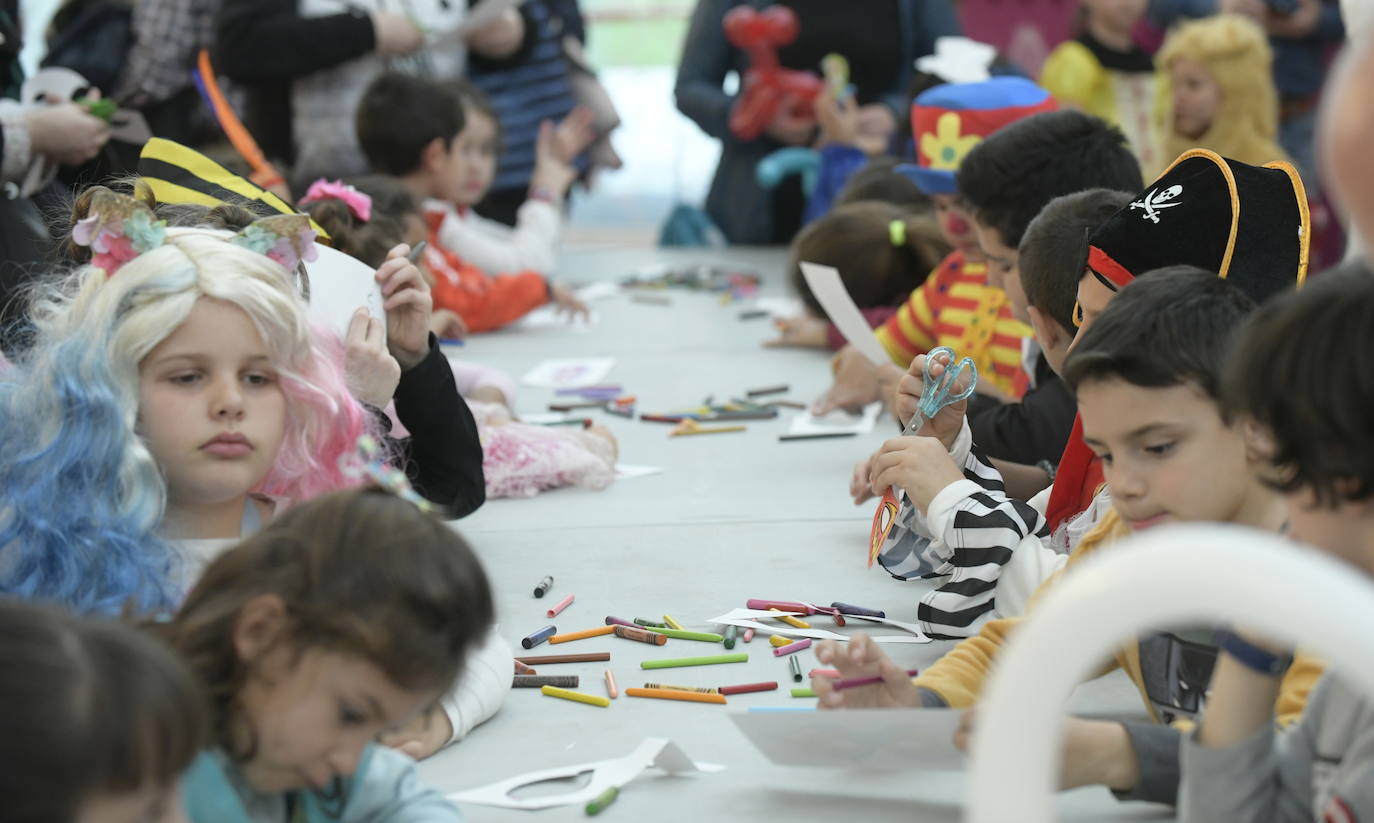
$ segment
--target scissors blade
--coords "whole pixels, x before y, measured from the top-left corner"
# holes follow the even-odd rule
[[[928,419],[922,411],[918,409],[904,429],[901,433],[901,436],[913,435],[922,428]]]

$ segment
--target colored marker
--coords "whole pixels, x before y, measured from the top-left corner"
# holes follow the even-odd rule
[[[598,662],[607,661],[611,659],[610,653],[606,652],[594,653],[534,656],[522,656],[514,659],[529,664],[554,664],[565,663]]]
[[[789,660],[789,669],[795,682],[801,682],[803,679],[800,664],[800,657],[793,656],[788,658]]]
[[[881,610],[875,610],[836,601],[831,603],[832,607],[845,614],[882,618],[886,617],[885,612]]]
[[[769,638],[769,644],[776,648],[788,645],[793,642],[793,639],[782,635],[771,635]]]
[[[610,700],[604,697],[577,692],[548,685],[540,687],[543,695],[606,708],[610,705]]]
[[[613,629],[616,636],[641,642],[658,645],[664,645],[668,639],[666,635],[656,633],[640,627],[629,627],[617,625]]]
[[[547,640],[555,634],[557,630],[555,626],[549,625],[534,632],[521,640],[522,647],[526,649],[531,649]]]
[[[652,628],[647,630],[671,638],[716,643],[722,642],[723,638],[720,634],[682,630],[677,630],[669,628]]]
[[[580,677],[576,675],[566,676],[543,676],[515,675],[511,686],[515,688],[540,688],[546,685],[558,687],[575,688],[579,685]]]
[[[604,670],[604,677],[609,698],[614,699],[618,697],[619,691],[611,669]]]
[[[638,688],[627,688],[624,693],[629,697],[635,697],[663,699],[702,703],[726,704],[727,700],[723,695],[682,691],[670,689]]]
[[[634,618],[634,623],[642,627],[655,628],[668,628],[667,623],[653,621],[641,618]]]
[[[534,597],[541,598],[550,590],[554,582],[553,576],[545,576],[533,590]]]
[[[750,643],[755,635],[755,630],[752,628],[746,628],[743,637],[743,641],[746,643]]]
[[[667,628],[678,630],[681,630],[685,627],[681,624],[670,615],[663,615],[663,620]]]
[[[726,649],[733,649],[736,645],[738,633],[738,628],[734,625],[727,625],[723,634],[723,644]]]
[[[775,657],[781,657],[805,650],[813,644],[811,638],[805,638],[795,642],[776,648],[772,651]]]
[[[661,689],[682,691],[705,694],[716,694],[720,693],[718,687],[700,687],[665,684],[651,682],[647,682],[642,687],[646,689]]]
[[[653,669],[709,665],[747,662],[749,658],[748,653],[733,653],[729,654],[672,659],[650,660],[642,661],[639,665],[644,669]]]
[[[790,615],[779,613],[775,619],[779,620],[793,627],[803,629],[810,629],[810,624]],[[781,612],[781,609],[771,608],[768,611]],[[550,617],[554,616],[552,613]]]
[[[779,385],[769,386],[747,390],[746,395],[751,398],[754,397],[787,392],[791,388],[784,383]]]
[[[603,626],[601,627],[568,633],[555,635],[549,638],[550,643],[555,644],[612,634],[614,626]]]
[[[816,697],[814,690],[808,687],[797,687],[791,689],[791,696],[795,698],[812,698]]]
[[[762,682],[719,687],[719,693],[723,695],[731,695],[775,690],[779,687],[776,681]]]
[[[585,809],[586,816],[595,816],[608,807],[618,798],[619,788],[612,786],[587,803]]]
[[[867,676],[865,677],[849,678],[836,680],[832,685],[832,689],[837,691],[851,688],[883,682],[882,676]],[[905,671],[908,677],[914,677],[919,673],[917,669],[910,669]]]
[[[551,618],[556,616],[574,602],[574,594],[569,594],[546,612],[547,617]]]
[[[428,240],[422,240],[414,246],[407,256],[407,261],[412,264],[417,263],[424,252],[428,244]]]
[[[636,623],[612,616],[607,616],[604,622],[608,625],[619,625],[633,628],[637,627]]]

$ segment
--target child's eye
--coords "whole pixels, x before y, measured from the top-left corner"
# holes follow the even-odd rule
[[[1176,444],[1175,441],[1161,444],[1153,445],[1144,447],[1144,451],[1152,456],[1161,457],[1170,453]]]
[[[244,375],[243,379],[245,383],[254,386],[262,386],[269,385],[274,382],[273,376],[265,373],[253,372]]]
[[[339,703],[339,717],[340,723],[346,726],[358,726],[362,725],[367,721],[367,717],[346,705],[347,704]]]
[[[167,378],[169,382],[178,385],[192,385],[200,379],[201,374],[192,372],[186,373],[179,373],[171,375]]]

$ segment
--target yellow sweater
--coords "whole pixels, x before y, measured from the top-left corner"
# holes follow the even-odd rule
[[[1006,639],[1023,618],[1004,618],[987,623],[978,635],[964,640],[914,680],[914,684],[939,694],[952,708],[967,708],[976,703],[995,659]],[[1283,680],[1275,708],[1276,717],[1281,725],[1286,725],[1301,717],[1310,692],[1323,672],[1324,664],[1308,655],[1299,652]],[[1060,576],[1104,545],[1129,535],[1129,530],[1113,509],[1080,543],[1071,554],[1064,568],[1048,579],[1039,587],[1029,601],[1028,612],[1058,581]],[[1149,713],[1156,722],[1161,721],[1144,687],[1138,643],[1133,643],[1119,651],[1095,676],[1102,676],[1119,667],[1125,670],[1138,689]],[[1188,720],[1179,720],[1173,724],[1186,730],[1191,724]]]

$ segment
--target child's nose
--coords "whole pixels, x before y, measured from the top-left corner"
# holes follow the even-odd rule
[[[217,381],[211,403],[211,410],[212,416],[219,418],[240,416],[243,411],[243,398],[241,390],[236,380]]]

